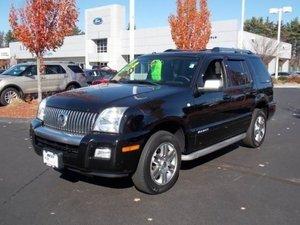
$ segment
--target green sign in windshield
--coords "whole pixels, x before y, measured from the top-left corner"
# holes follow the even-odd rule
[[[163,62],[160,60],[153,60],[151,63],[151,79],[154,81],[161,81],[162,79],[162,68]]]

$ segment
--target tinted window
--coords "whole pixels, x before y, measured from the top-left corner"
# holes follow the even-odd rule
[[[270,75],[265,66],[260,58],[250,58],[250,62],[251,62],[255,77],[259,79],[256,79],[260,82],[270,82],[271,80]]]
[[[37,66],[30,66],[21,74],[23,75],[30,76],[37,75]]]
[[[247,84],[251,82],[250,76],[248,74],[246,67],[245,61],[239,60],[228,60],[226,70],[227,68],[228,82],[228,86],[238,86]]]
[[[59,74],[66,73],[66,72],[61,66],[57,65],[47,65],[45,70],[46,74]]]
[[[83,71],[79,66],[75,65],[69,65],[68,68],[70,69],[75,73],[85,73]]]

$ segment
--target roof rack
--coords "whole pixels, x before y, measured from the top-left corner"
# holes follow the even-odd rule
[[[175,49],[168,49],[163,52],[181,52],[185,50]]]
[[[210,51],[215,52],[220,52],[233,53],[248,54],[253,54],[250,50],[246,50],[233,48],[227,48],[219,47],[215,47]]]

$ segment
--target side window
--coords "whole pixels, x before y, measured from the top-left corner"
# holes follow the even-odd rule
[[[252,67],[254,71],[254,76],[259,79],[257,79],[257,80],[262,83],[267,83],[271,82],[271,78],[269,73],[265,66],[260,58],[256,58],[256,57],[254,58],[250,58],[250,60]]]
[[[219,59],[218,59],[210,62],[202,78],[204,83],[209,80],[219,80],[222,84],[224,79],[224,75],[223,60]]]
[[[37,67],[35,66],[31,66],[27,68],[23,73],[23,75],[28,76],[32,76],[37,75]]]
[[[66,72],[61,66],[57,65],[46,65],[45,71],[46,73],[46,75],[55,74],[59,74],[66,73]]]
[[[75,65],[69,65],[68,68],[70,69],[75,73],[85,73],[83,71],[79,66]]]
[[[246,68],[246,62],[243,60],[229,60],[228,59],[226,68],[227,70],[228,82],[228,86],[230,87],[239,86],[251,83],[251,79]]]

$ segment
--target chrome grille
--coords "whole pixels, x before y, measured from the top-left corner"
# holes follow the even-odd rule
[[[76,111],[54,108],[50,107],[46,107],[45,111],[44,124],[47,128],[48,127],[58,130],[64,131],[68,133],[76,134],[80,134],[80,135],[89,133],[93,128],[93,127],[98,115],[98,113],[93,113]],[[63,118],[60,121],[59,117]]]

